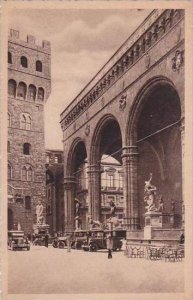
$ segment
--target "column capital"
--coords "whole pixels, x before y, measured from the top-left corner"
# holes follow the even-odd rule
[[[135,145],[129,145],[131,146],[126,146],[122,148],[122,156],[121,156],[122,158],[129,157],[136,157],[139,155],[138,151],[138,147]]]
[[[68,176],[70,177],[64,177],[64,185],[66,186],[70,186],[75,184],[76,182],[76,178],[72,176]]]
[[[94,164],[92,165],[88,165],[87,168],[88,168],[87,173],[102,173],[103,171],[101,168],[100,164]]]

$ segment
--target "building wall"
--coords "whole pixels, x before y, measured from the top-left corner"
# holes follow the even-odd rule
[[[8,111],[10,118],[10,123],[8,127],[8,139],[9,145],[8,162],[12,169],[12,175],[8,182],[8,194],[9,196],[8,207],[12,210],[14,223],[12,226],[16,227],[19,222],[22,229],[26,232],[32,232],[33,225],[36,220],[35,213],[35,207],[40,200],[45,208],[46,201],[45,172],[45,154],[44,131],[44,104],[50,94],[51,89],[50,66],[50,46],[49,42],[44,41],[42,46],[36,46],[34,37],[28,36],[26,42],[19,40],[19,33],[11,29],[8,44],[8,50],[11,54],[12,58],[12,62],[8,64],[8,80],[14,80],[16,83],[16,94],[11,96],[8,92]],[[28,114],[31,118],[31,127],[21,129],[21,122],[22,114]],[[25,166],[31,166],[32,170],[32,179],[22,177],[22,168]],[[26,93],[26,99],[22,99],[18,94],[19,86],[21,82],[25,83],[27,88]],[[30,149],[29,155],[23,153],[23,147],[24,143],[30,143]],[[35,98],[31,97],[29,88],[30,84],[36,87]],[[36,60],[42,61],[42,72],[36,71]],[[21,66],[21,57],[26,56],[28,64],[26,68]],[[31,207],[26,207],[25,200],[26,195],[31,198]],[[44,96],[40,98],[38,92],[38,88],[43,88],[44,92]],[[23,199],[18,203],[17,196]],[[46,213],[44,209],[44,214]]]

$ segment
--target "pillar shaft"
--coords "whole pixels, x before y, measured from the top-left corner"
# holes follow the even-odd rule
[[[182,153],[182,228],[184,228],[185,224],[185,206],[184,202],[185,196],[185,188],[184,167],[185,144],[185,132],[184,127],[185,129],[184,122],[184,117],[181,122],[181,128],[180,126],[181,136],[181,145],[182,151],[181,149]]]
[[[138,188],[137,184],[138,176],[137,178],[138,166],[138,156],[137,147],[135,146],[129,146],[123,148],[122,160],[123,164],[124,176],[124,187],[125,211],[125,223],[126,227],[130,230],[134,230],[139,228],[138,197]]]
[[[89,207],[89,214],[92,219],[96,221],[100,221],[100,217],[101,197],[101,190],[100,186],[101,186],[100,182],[101,178],[101,172],[100,165],[89,165],[88,168],[88,175],[89,181],[88,179],[89,184],[88,187]]]
[[[65,232],[74,231],[75,227],[74,219],[75,217],[75,178],[73,177],[65,177],[64,180],[64,216]]]

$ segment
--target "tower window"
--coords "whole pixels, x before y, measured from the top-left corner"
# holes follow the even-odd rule
[[[11,127],[11,117],[9,112],[8,115],[8,127]]]
[[[28,143],[24,143],[23,146],[23,154],[28,155],[30,155],[30,151],[31,145]]]
[[[12,55],[9,51],[8,54],[8,63],[12,64]]]
[[[20,82],[18,86],[17,95],[18,98],[22,99],[26,99],[26,93],[27,87],[25,83],[24,82]]]
[[[8,92],[9,96],[15,97],[16,95],[16,82],[12,79],[11,78],[8,82]]]
[[[28,92],[28,99],[31,100],[35,100],[36,96],[36,87],[33,85],[29,85]]]
[[[32,120],[31,117],[28,113],[24,113],[20,115],[20,129],[31,130],[31,124]]]
[[[25,196],[25,209],[30,210],[31,210],[31,197],[29,196]]]
[[[38,100],[39,100],[43,101],[44,99],[44,90],[41,86],[39,89],[38,87]]]
[[[41,72],[42,72],[42,62],[40,61],[36,61],[36,71]]]
[[[29,165],[27,165],[23,167],[22,170],[22,180],[25,181],[32,181],[33,179],[33,170],[31,166]]]
[[[8,164],[8,180],[12,179],[12,168],[10,164]]]
[[[21,66],[25,68],[29,67],[28,66],[27,58],[24,56],[22,56],[21,59]]]
[[[7,144],[7,152],[10,153],[10,141],[8,141]]]

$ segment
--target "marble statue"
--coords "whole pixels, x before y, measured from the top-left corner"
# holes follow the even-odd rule
[[[36,220],[37,224],[44,224],[45,218],[44,220],[43,211],[43,206],[41,202],[42,201],[38,201],[38,204],[36,206]]]
[[[145,181],[144,194],[144,202],[148,203],[147,204],[147,206],[145,207],[147,210],[147,212],[151,211],[155,211],[158,209],[156,209],[154,201],[155,201],[155,196],[157,188],[155,186],[151,184],[152,178],[152,173],[150,173],[150,177],[148,181]]]

